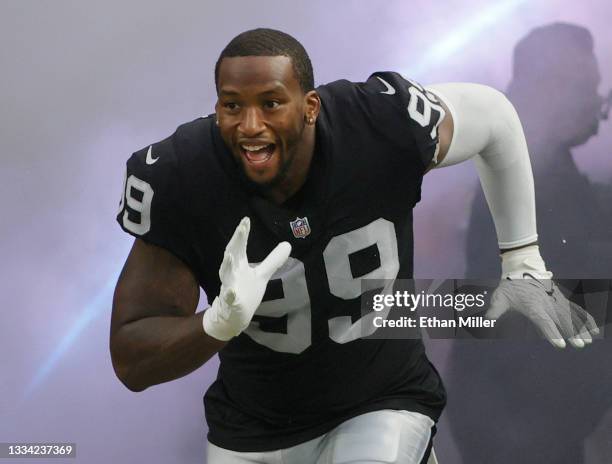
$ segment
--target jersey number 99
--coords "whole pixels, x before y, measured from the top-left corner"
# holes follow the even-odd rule
[[[394,224],[386,219],[379,218],[364,226],[333,237],[324,248],[323,255],[329,290],[332,295],[343,300],[351,300],[360,297],[365,290],[375,290],[362,284],[369,282],[395,279],[399,269],[398,249]],[[262,330],[258,321],[254,320],[245,331],[254,341],[275,351],[289,353],[299,354],[311,345],[311,303],[307,284],[304,263],[290,256],[287,261],[271,278],[281,280],[284,298],[261,302],[255,315],[273,318],[287,317],[286,333],[270,332]],[[137,235],[143,235],[151,229],[151,204],[154,193],[150,184],[130,174],[126,180],[119,211],[123,211],[122,221],[125,228]],[[353,323],[350,315],[340,316],[328,319],[329,337],[337,343],[343,344],[371,334],[376,330],[371,320],[375,316],[386,316],[382,313],[370,313]],[[374,245],[377,247],[381,264],[375,269],[357,278],[352,275],[350,264],[350,255]],[[130,211],[137,213],[130,219]]]
[[[323,252],[327,281],[330,293],[336,297],[345,300],[358,299],[365,290],[375,290],[368,287],[368,283],[395,279],[399,270],[398,250],[394,224],[386,219],[379,218],[365,226],[333,237],[328,243]],[[252,322],[244,332],[258,343],[278,352],[299,354],[311,345],[311,304],[306,281],[304,264],[300,260],[290,257],[286,263],[273,275],[271,280],[280,279],[283,289],[283,298],[262,302],[255,315],[276,318],[287,317],[286,329],[285,333],[263,331],[257,321]],[[337,343],[343,344],[372,334],[376,329],[371,319],[380,316],[385,317],[388,310],[377,313],[372,312],[353,323],[350,315],[336,317],[328,319],[329,337]],[[366,274],[357,278],[352,275],[349,258],[352,254],[372,246],[376,245],[380,259],[380,266]]]

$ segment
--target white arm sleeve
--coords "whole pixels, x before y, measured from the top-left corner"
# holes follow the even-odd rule
[[[427,90],[439,97],[448,107],[453,118],[454,128],[452,140],[446,156],[437,167],[449,166],[473,158],[476,164],[481,184],[495,225],[500,249],[519,247],[537,241],[534,183],[527,145],[519,118],[513,106],[501,92],[483,85],[463,83],[448,83],[429,86]]]

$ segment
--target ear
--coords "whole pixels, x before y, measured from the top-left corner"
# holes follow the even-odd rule
[[[219,125],[219,121],[220,107],[219,101],[217,100],[214,107],[215,111],[215,121],[217,126]]]
[[[311,117],[315,119],[318,117],[320,111],[321,105],[320,98],[315,90],[311,90],[305,94],[304,98],[305,104],[305,117],[307,118]]]

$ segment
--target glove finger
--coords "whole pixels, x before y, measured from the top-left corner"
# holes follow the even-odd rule
[[[570,302],[573,326],[574,326],[575,338],[581,339],[585,344],[590,344],[592,341],[592,337],[587,326],[587,322],[589,314],[578,305],[572,302]]]
[[[585,323],[585,325],[589,331],[592,337],[593,336],[599,335],[600,331],[593,317],[589,314],[588,313]]]
[[[591,344],[593,340],[591,334],[590,334],[588,329],[585,324],[581,329],[579,333],[580,338],[582,339],[585,344],[586,345]]]
[[[236,261],[237,262],[246,257],[246,245],[250,228],[250,218],[244,216],[236,228],[231,238],[226,247],[226,251],[232,254]]]
[[[576,314],[570,301],[556,288],[556,304],[553,304],[551,308],[551,314],[557,319],[557,323],[562,333],[570,342],[577,337],[578,329],[582,323],[575,327],[574,322],[574,317]]]
[[[599,335],[599,329],[594,319],[591,314],[575,303],[572,302],[572,307],[574,310],[582,315],[584,325],[591,335]]]
[[[581,339],[584,343],[588,344],[592,342],[592,334],[595,335],[598,333],[598,328],[592,316],[579,305],[573,302],[569,301],[569,303],[571,310],[572,321],[574,329],[574,337]]]
[[[579,333],[584,326],[586,322],[586,315],[580,306],[577,305],[570,302],[571,313],[572,321],[576,333]]]
[[[578,335],[574,337],[570,337],[568,340],[573,347],[578,348],[583,348],[585,345],[585,343],[580,336],[581,335]]]
[[[276,270],[282,266],[287,260],[291,251],[291,245],[287,242],[280,242],[256,269],[257,274],[265,279],[266,281],[269,280]]]
[[[566,347],[566,343],[558,330],[552,321],[550,321],[550,324],[546,324],[538,325],[542,331],[546,339],[554,346],[561,349]]]
[[[546,339],[554,346],[558,348],[566,348],[566,343],[557,326],[559,323],[552,318],[549,312],[550,310],[554,313],[554,309],[548,300],[544,300],[539,302],[537,306],[533,303],[528,304],[528,310],[526,314],[529,318],[540,330]],[[547,304],[548,308],[543,308],[541,304]]]
[[[248,239],[250,232],[250,217],[244,217],[241,221],[241,226],[243,227],[242,232],[240,238],[238,253],[239,258],[243,260],[248,263],[247,252],[247,247]]]

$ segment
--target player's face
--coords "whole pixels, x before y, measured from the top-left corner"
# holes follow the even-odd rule
[[[305,121],[309,110],[308,95],[304,94],[294,73],[291,59],[284,56],[265,57],[250,56],[224,58],[220,65],[218,79],[218,98],[216,109],[221,135],[248,178],[252,181],[262,186],[274,187],[293,175],[303,156],[305,137]]]

